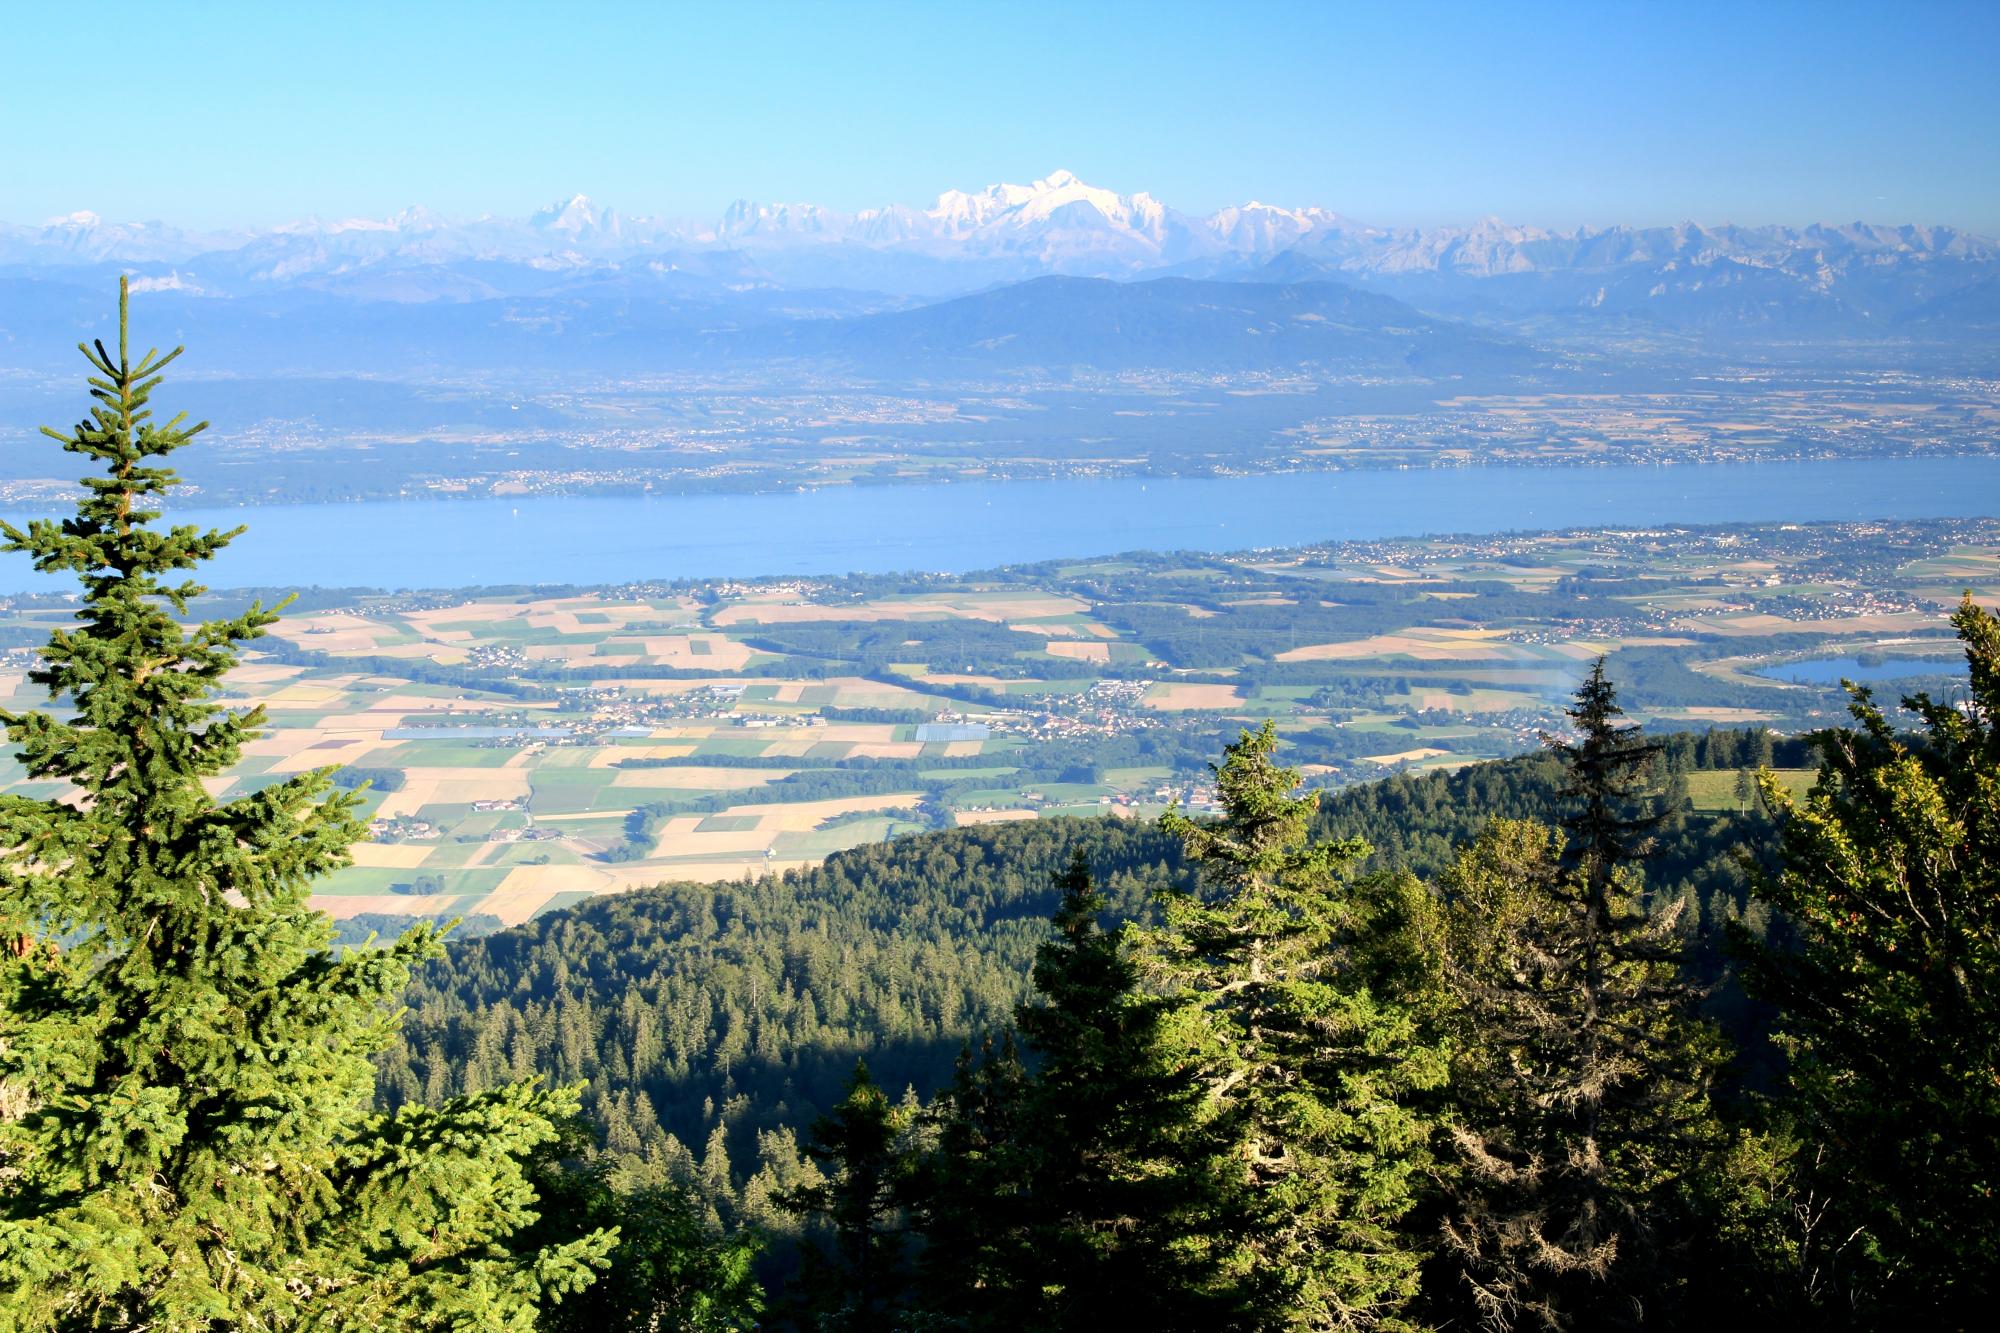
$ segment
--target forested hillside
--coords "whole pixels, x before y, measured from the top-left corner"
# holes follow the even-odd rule
[[[1177,842],[1153,825],[1109,818],[1046,820],[919,834],[834,855],[820,868],[744,883],[668,885],[545,915],[521,928],[460,943],[415,976],[403,1038],[382,1060],[381,1094],[390,1105],[503,1084],[539,1072],[558,1082],[588,1079],[587,1103],[613,1150],[700,1164],[703,1179],[738,1192],[757,1168],[767,1136],[801,1131],[839,1098],[859,1054],[883,1086],[928,1097],[949,1080],[960,1047],[1001,1025],[1027,990],[1029,968],[1057,898],[1050,876],[1080,849],[1101,881],[1113,919],[1147,918],[1156,891],[1193,882]],[[1554,820],[1562,804],[1563,768],[1551,755],[1531,755],[1445,773],[1395,777],[1326,795],[1315,825],[1321,839],[1362,838],[1375,850],[1365,867],[1436,876],[1490,818]],[[1750,911],[1739,855],[1766,849],[1772,824],[1755,804],[1746,812],[1672,810],[1646,868],[1647,884],[1662,899],[1691,898],[1712,976],[1720,971],[1719,921]],[[1669,736],[1655,783],[1686,801],[1684,775],[1799,759],[1800,745],[1752,731]]]
[[[1028,971],[1055,901],[1051,872],[1083,849],[1120,914],[1143,914],[1155,890],[1188,881],[1177,845],[1155,827],[1111,819],[1009,823],[919,835],[836,854],[820,868],[744,883],[666,885],[543,916],[523,927],[460,944],[414,981],[404,1038],[384,1059],[380,1087],[391,1105],[449,1089],[491,1086],[541,1071],[559,1082],[589,1079],[588,1098],[614,1152],[659,1154],[670,1136],[707,1161],[708,1178],[722,1178],[715,1145],[725,1144],[739,1186],[754,1165],[761,1134],[801,1129],[839,1098],[857,1056],[864,1054],[884,1085],[928,1095],[948,1079],[960,1046],[1003,1020],[1024,993]]]

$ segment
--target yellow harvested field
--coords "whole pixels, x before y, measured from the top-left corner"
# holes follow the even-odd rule
[[[1554,651],[1570,659],[1582,661],[1593,660],[1609,651],[1612,645],[1604,641],[1584,641],[1580,640],[1552,645]]]
[[[692,693],[706,689],[734,687],[757,683],[739,678],[693,678],[666,680],[608,677],[591,681],[592,688],[602,689],[615,688],[639,694],[671,696]]]
[[[530,661],[549,662],[561,662],[576,665],[586,664],[599,660],[593,644],[531,644],[521,650],[524,657]]]
[[[377,812],[383,818],[414,815],[426,804],[459,804],[482,800],[520,800],[529,796],[529,775],[527,771],[495,768],[417,767],[405,769],[406,783],[402,789],[387,794]]]
[[[896,728],[893,724],[840,722],[809,729],[810,734],[821,740],[832,742],[865,743],[893,742]]]
[[[913,759],[921,756],[923,749],[922,742],[880,742],[855,744],[850,751],[850,757],[863,757],[885,759]]]
[[[741,670],[755,654],[747,645],[721,635],[711,634],[692,634],[677,636],[651,636],[636,641],[643,645],[646,657],[653,662],[685,669]],[[634,642],[629,638],[610,642]]]
[[[944,751],[945,757],[968,757],[980,754],[984,747],[984,742],[977,740],[947,742]]]
[[[1235,686],[1213,684],[1164,683],[1153,686],[1143,701],[1143,707],[1161,711],[1179,711],[1238,708],[1244,703],[1240,690]]]
[[[486,601],[465,603],[449,607],[410,611],[403,613],[401,618],[420,632],[435,632],[435,626],[510,620],[530,615],[535,605],[515,602]]]
[[[770,758],[803,758],[809,755],[819,742],[810,737],[802,737],[795,739],[775,740],[765,746],[761,753],[761,757]]]
[[[507,924],[514,925],[525,921],[557,894],[576,891],[613,892],[633,885],[621,884],[619,876],[594,867],[572,866],[521,866],[513,868],[479,905],[478,910],[498,917]]]
[[[909,708],[922,706],[926,698],[918,691],[861,677],[838,677],[829,679],[824,683],[834,689],[836,707],[873,707]]]
[[[280,709],[308,709],[323,706],[340,698],[344,691],[334,685],[314,683],[299,682],[287,685],[262,697],[267,706]]]
[[[769,847],[776,830],[765,829],[762,825],[740,829],[702,829],[698,826],[711,817],[702,815],[684,815],[669,819],[658,835],[650,854],[653,858],[695,857],[718,854],[760,852]],[[746,812],[732,809],[732,815]]]
[[[1105,665],[1110,659],[1109,645],[1101,641],[1088,642],[1070,641],[1052,641],[1045,645],[1045,650],[1050,656]]]
[[[334,734],[278,759],[269,771],[276,773],[293,773],[329,766],[344,766],[360,764],[372,751],[382,748],[386,744],[379,732],[356,737]]]
[[[259,686],[290,679],[301,674],[305,668],[257,660],[246,660],[228,674],[226,679],[229,686]]]
[[[393,868],[412,868],[421,865],[437,847],[437,843],[391,843],[361,842],[352,848],[353,862],[358,866]]]
[[[828,819],[859,812],[905,809],[916,806],[922,795],[913,793],[834,799],[815,802],[745,804],[730,806],[720,817],[701,814],[674,816],[663,826],[650,853],[650,859],[698,859],[705,862],[718,858],[739,858],[734,864],[756,866],[758,874],[768,867],[763,855],[781,833],[810,833]],[[665,877],[657,866],[649,872],[637,868],[630,873],[650,874],[654,880]],[[683,867],[674,866],[672,876],[683,876]],[[808,864],[810,859],[786,864]]]
[[[426,896],[387,894],[315,894],[311,903],[314,909],[325,913],[336,921],[366,914],[405,916],[437,916],[441,905],[429,902]],[[386,934],[391,938],[399,931],[391,931]]]
[[[622,760],[645,759],[649,760],[682,758],[692,754],[698,746],[694,741],[684,743],[607,747],[594,750],[589,757],[587,766],[595,768],[613,767]]]
[[[1038,819],[1038,813],[1031,809],[1002,809],[998,810],[962,810],[953,812],[953,823],[958,826],[971,826]]]
[[[1431,747],[1421,747],[1389,754],[1366,756],[1362,756],[1365,761],[1387,766],[1391,766],[1405,762],[1413,762],[1444,755],[1451,752]]]
[[[370,655],[393,658],[414,659],[422,658],[443,665],[454,665],[469,660],[469,652],[464,648],[446,644],[416,643],[414,644],[380,645],[370,650]]]
[[[732,806],[727,813],[734,815],[757,815],[763,827],[776,831],[810,832],[828,819],[857,812],[911,808],[921,801],[922,792],[833,799],[811,802]]]
[[[1692,706],[1657,710],[1654,715],[1660,717],[1676,717],[1713,722],[1730,723],[1752,723],[1772,718],[1772,713],[1755,709],[1715,706]]]
[[[1677,627],[1707,634],[1729,636],[1749,635],[1764,636],[1776,633],[1799,632],[1810,632],[1810,628],[1774,615],[1757,613],[1717,618],[1695,618],[1676,622]]]
[[[1823,619],[1790,619],[1767,614],[1754,614],[1706,619],[1693,619],[1677,622],[1680,628],[1724,636],[1765,635],[1781,633],[1806,633],[1834,635],[1899,632],[1943,625],[1948,618],[1945,612],[1910,611],[1860,615]]]
[[[1495,630],[1457,630],[1428,628],[1409,632],[1378,635],[1356,640],[1306,646],[1278,653],[1275,660],[1283,662],[1358,660],[1402,656],[1423,660],[1512,660],[1531,655],[1520,645],[1491,642],[1504,632]]]

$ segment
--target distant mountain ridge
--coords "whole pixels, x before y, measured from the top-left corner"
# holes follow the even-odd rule
[[[98,281],[117,269],[134,271],[137,289],[231,299],[294,290],[362,303],[472,302],[523,298],[689,300],[729,307],[748,293],[861,293],[860,308],[882,310],[1053,276],[1131,281],[1167,277],[1292,284],[1333,280],[1386,293],[1435,315],[1538,330],[1551,319],[1588,329],[1607,320],[1712,332],[1856,335],[2000,330],[2000,243],[1953,227],[1904,225],[1581,227],[1565,231],[1482,220],[1464,227],[1376,227],[1319,207],[1287,208],[1253,201],[1196,217],[1143,192],[1123,195],[1059,170],[1031,183],[946,191],[928,208],[894,205],[849,214],[807,203],[735,202],[713,223],[627,216],[578,194],[523,218],[450,219],[416,207],[383,219],[305,220],[263,229],[189,231],[158,222],[110,223],[82,211],[37,226],[0,225],[0,279]],[[858,306],[849,296],[818,303],[840,313]]]
[[[844,319],[793,322],[748,334],[741,347],[761,357],[797,356],[871,367],[948,367],[954,363],[1004,368],[1208,371],[1275,371],[1309,365],[1324,373],[1521,373],[1544,367],[1549,359],[1520,343],[1424,314],[1392,297],[1324,280],[1293,284],[1256,284],[1170,277],[1128,282],[1064,276],[1050,276],[909,310]]]
[[[1773,266],[1800,256],[2000,260],[2000,246],[1990,239],[1945,226],[1880,225],[1604,227],[1565,231],[1511,225],[1490,217],[1466,226],[1390,228],[1359,223],[1322,207],[1286,208],[1254,201],[1198,217],[1173,209],[1146,192],[1123,195],[1059,170],[1028,185],[996,184],[979,191],[946,190],[928,210],[896,205],[849,214],[807,203],[767,204],[738,199],[713,223],[625,216],[580,194],[523,218],[448,219],[417,206],[385,219],[303,220],[261,230],[189,231],[160,222],[110,223],[83,211],[33,226],[0,223],[0,264],[21,265],[112,261],[173,263],[254,246],[322,253],[328,262],[384,257],[542,260],[582,265],[662,250],[861,246],[963,258],[1032,257],[1058,273],[1068,265],[1115,270],[1087,275],[1110,276],[1202,260],[1260,261],[1296,247],[1355,272],[1451,271],[1478,275],[1731,258]]]

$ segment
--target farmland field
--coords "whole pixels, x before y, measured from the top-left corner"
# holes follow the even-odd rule
[[[1343,544],[1218,558],[1138,555],[984,574],[639,585],[515,594],[320,595],[247,651],[225,702],[267,710],[268,728],[212,791],[231,798],[308,769],[331,768],[357,787],[373,834],[316,899],[335,917],[475,916],[513,923],[555,905],[662,881],[735,878],[812,864],[833,851],[910,830],[1080,813],[1155,814],[1172,803],[1209,807],[1208,763],[1237,729],[1272,718],[1310,783],[1326,785],[1458,765],[1535,746],[1592,658],[1604,655],[1632,716],[1654,728],[1762,727],[1796,731],[1843,717],[1840,692],[1755,674],[1771,664],[1834,656],[1937,663],[1927,688],[1950,688],[1951,657],[1936,655],[1959,594],[2000,595],[2000,523],[1974,521],[1629,531]],[[24,679],[36,646],[68,613],[60,598],[19,596],[0,609],[0,702],[14,711],[44,703]],[[1738,804],[1735,773],[1699,773],[1688,788],[1697,809]],[[0,777],[15,793],[60,795],[6,759]],[[217,593],[195,610],[234,608],[244,597]]]

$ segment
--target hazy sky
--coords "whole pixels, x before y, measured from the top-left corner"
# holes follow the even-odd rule
[[[1724,3],[1230,4],[639,5],[379,4],[147,5],[0,0],[0,219],[29,222],[74,210],[204,225],[320,215],[381,215],[415,202],[452,214],[520,214],[578,190],[629,213],[712,217],[732,199],[809,200],[848,210],[1070,169],[1091,181],[1197,212],[1243,200],[1322,205],[1373,222],[1465,221],[1488,213],[1535,224],[1850,220],[1943,222],[2000,232],[2000,0],[1963,4]]]

